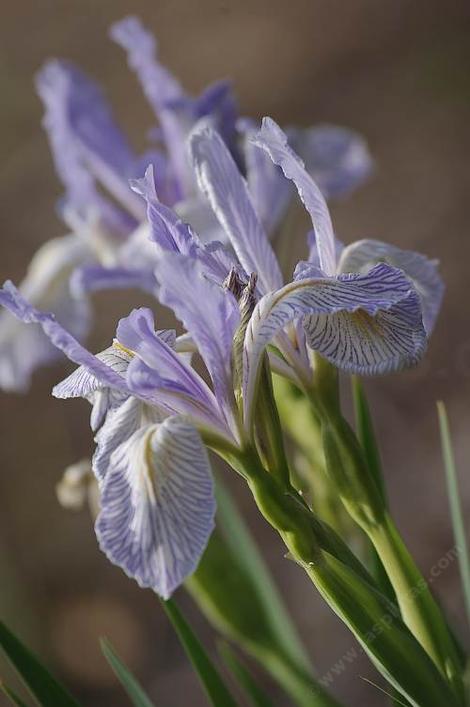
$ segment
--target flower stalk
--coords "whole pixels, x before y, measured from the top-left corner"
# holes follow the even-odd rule
[[[306,507],[301,498],[285,493],[276,478],[264,469],[255,449],[247,449],[238,459],[258,507],[264,517],[279,533],[289,551],[289,556],[306,571],[310,579],[336,614],[346,623],[378,668],[397,689],[416,707],[440,707],[444,704],[457,707],[463,703],[454,693],[422,647],[401,619],[396,608],[364,574],[360,574],[322,547],[323,543],[317,533],[318,523],[311,511]]]
[[[354,520],[367,534],[376,550],[395,592],[403,620],[448,681],[461,704],[465,704],[461,665],[454,642],[444,618],[431,593],[429,588],[408,551],[387,509],[384,496],[367,464],[360,446],[354,433],[342,415],[339,400],[338,372],[318,355],[315,359],[315,381],[309,394],[313,407],[319,411],[322,423],[323,439],[328,471],[346,508]]]

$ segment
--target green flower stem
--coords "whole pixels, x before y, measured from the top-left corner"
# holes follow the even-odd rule
[[[303,666],[294,661],[273,629],[271,622],[257,590],[218,530],[213,533],[205,553],[195,573],[185,581],[185,586],[205,615],[221,634],[238,643],[244,650],[258,661],[287,692],[299,707],[339,707],[339,703],[327,694]]]
[[[292,383],[278,375],[273,375],[275,399],[283,429],[295,444],[293,462],[294,472],[297,473],[296,486],[301,487],[308,493],[316,513],[343,537],[347,538],[357,549],[361,550],[365,537],[346,511],[326,471],[321,435],[321,422],[305,395]]]
[[[271,374],[266,353],[262,361],[261,369],[258,400],[257,401],[257,428],[258,446],[262,449],[268,469],[287,487],[291,485],[289,467],[283,440],[283,434],[278,411],[275,401]]]
[[[249,448],[238,455],[238,460],[259,509],[264,517],[279,533],[289,551],[290,557],[303,568],[333,610],[349,627],[374,662],[393,685],[416,707],[456,707],[461,704],[454,696],[447,684],[426,653],[415,639],[397,614],[396,608],[375,587],[338,559],[323,550],[312,521],[312,513],[297,499],[286,493],[275,477],[264,469],[255,449]]]
[[[346,508],[357,523],[367,533],[377,552],[393,587],[404,621],[452,686],[456,697],[464,704],[461,668],[455,645],[444,618],[423,578],[406,548],[387,510],[383,494],[369,467],[355,435],[341,413],[338,388],[337,371],[319,356],[315,358],[315,382],[309,394],[312,404],[319,413],[322,422],[323,440],[328,472],[334,482]]]
[[[462,704],[465,704],[461,664],[454,642],[440,609],[434,599],[424,578],[416,566],[399,533],[391,517],[387,514],[382,525],[371,531],[370,537],[387,572],[395,592],[404,621],[439,668],[448,679],[457,694],[462,697]]]

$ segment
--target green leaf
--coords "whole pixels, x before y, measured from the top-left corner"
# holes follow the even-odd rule
[[[463,591],[468,622],[470,623],[470,561],[464,521],[459,491],[458,478],[455,462],[446,407],[442,401],[437,404],[442,450],[453,529],[456,546],[458,553],[458,560]]]
[[[162,605],[178,636],[198,676],[213,707],[236,707],[236,703],[224,683],[212,662],[207,655],[204,649],[173,600],[162,601]]]
[[[308,661],[289,617],[267,568],[259,553],[256,544],[231,499],[218,479],[217,488],[218,508],[217,525],[202,559],[195,573],[184,584],[201,610],[218,632],[236,643],[263,666],[292,698],[294,703],[302,707],[337,707],[338,703],[316,682],[309,667],[305,665]]]
[[[258,685],[251,674],[232,649],[226,642],[219,643],[219,651],[225,663],[235,677],[237,681],[248,697],[250,704],[254,707],[274,707],[271,701]]]
[[[386,503],[386,492],[379,449],[377,444],[371,416],[367,401],[361,381],[357,376],[351,376],[356,425],[356,430],[357,436],[366,457],[369,470],[376,483],[381,495],[383,501]]]
[[[28,707],[26,704],[13,690],[3,683],[0,683],[0,690],[6,695],[10,702],[18,707]]]
[[[218,480],[217,487],[218,520],[224,538],[237,560],[247,573],[263,601],[264,610],[270,621],[271,629],[277,636],[285,654],[296,664],[307,672],[311,672],[311,664],[290,617],[268,569],[246,525],[232,500],[222,484]]]
[[[360,378],[354,375],[351,378],[357,437],[364,453],[368,469],[378,488],[383,502],[387,506],[386,490],[385,485],[379,448],[377,443],[371,415],[364,390]],[[381,561],[374,547],[370,545],[370,557],[371,571],[379,586],[386,596],[392,601],[396,602],[396,596],[390,581]]]
[[[109,664],[129,696],[132,703],[135,707],[155,707],[137,680],[128,668],[122,661],[116,653],[108,639],[102,638],[100,641],[102,651]]]
[[[77,702],[68,692],[49,672],[39,661],[35,655],[19,641],[13,633],[0,620],[0,644],[11,663],[18,672],[31,693],[43,707],[79,707]]]

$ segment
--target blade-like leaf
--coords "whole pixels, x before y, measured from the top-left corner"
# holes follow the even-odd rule
[[[162,605],[180,640],[203,686],[211,704],[214,707],[237,707],[236,703],[224,683],[222,679],[197,638],[176,605],[171,599],[167,601],[162,601]]]
[[[264,599],[265,612],[269,617],[272,630],[277,635],[285,653],[290,657],[293,662],[307,671],[311,670],[310,662],[292,621],[289,616],[283,602],[264,561],[252,537],[236,507],[221,482],[217,478],[217,492],[218,518],[219,526],[228,545],[259,591],[259,595]]]
[[[357,438],[363,450],[369,471],[375,482],[385,505],[387,504],[386,490],[385,485],[379,448],[377,443],[371,415],[364,390],[360,378],[353,375],[351,379],[355,416]],[[395,593],[381,561],[374,547],[370,546],[370,552],[371,572],[382,590],[391,601],[396,601]]]
[[[459,490],[458,480],[448,419],[446,408],[443,402],[438,402],[437,404],[442,450],[452,522],[455,541],[458,552],[459,566],[468,622],[470,622],[470,560]]]
[[[105,637],[100,640],[101,649],[104,655],[118,679],[126,691],[134,707],[155,707],[129,669],[122,661],[116,653],[110,642]]]
[[[79,707],[78,703],[68,692],[49,672],[39,661],[33,653],[21,643],[17,637],[0,620],[0,644],[11,663],[18,672],[31,693],[42,707]]]
[[[376,440],[370,412],[362,384],[359,378],[355,374],[352,378],[352,387],[356,424],[357,436],[362,447],[366,458],[369,470],[375,481],[380,491],[383,500],[386,501],[386,493],[382,470],[380,454]]]
[[[273,703],[259,686],[251,674],[232,649],[228,643],[221,642],[218,648],[221,655],[225,663],[232,673],[248,697],[250,704],[254,707],[273,707]]]
[[[24,701],[9,687],[3,683],[0,683],[0,690],[6,695],[10,703],[17,706],[15,707],[28,707]]]

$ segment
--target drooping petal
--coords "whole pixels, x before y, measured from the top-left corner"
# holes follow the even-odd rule
[[[55,386],[53,392],[54,396],[58,398],[65,399],[81,397],[87,399],[98,390],[108,387],[96,373],[83,365],[81,365],[66,378]],[[121,347],[113,345],[94,356],[100,361],[110,368],[124,380],[126,371],[132,356]]]
[[[42,311],[29,304],[11,282],[7,281],[0,290],[0,304],[10,311],[13,315],[23,322],[28,324],[35,325],[39,324],[46,336],[55,347],[61,351],[71,360],[79,365],[83,365],[88,371],[92,373],[104,384],[112,388],[128,392],[126,385],[122,377],[94,355],[87,350],[65,329],[59,324],[52,313]]]
[[[93,472],[100,481],[104,478],[109,468],[111,456],[118,447],[125,442],[138,430],[147,425],[163,421],[165,417],[164,412],[153,406],[149,406],[137,398],[130,396],[108,411],[104,422],[96,434],[95,439],[97,445],[92,462]]]
[[[313,178],[325,197],[327,199],[346,195],[365,181],[373,170],[373,161],[365,140],[357,133],[349,129],[334,125],[320,125],[311,128],[296,130],[293,139],[292,145],[304,162],[306,170]]]
[[[102,486],[101,511],[96,524],[96,531],[101,549],[113,563],[119,566],[142,587],[150,587],[166,600],[197,566],[214,526],[215,503],[212,477],[207,453],[196,430],[179,418],[169,418],[161,424],[147,426],[140,429],[114,451]]]
[[[134,175],[134,168],[138,162],[137,156],[131,148],[125,135],[116,124],[111,110],[98,86],[79,69],[69,62],[53,60],[47,63],[38,74],[36,84],[38,92],[44,103],[46,110],[44,124],[48,134],[57,171],[67,189],[67,197],[80,211],[90,207],[89,199],[108,214],[112,209],[112,205],[99,195],[94,185],[94,178],[98,179],[121,204],[139,221],[144,215],[141,202],[133,195],[126,180]]]
[[[151,33],[145,28],[137,17],[127,17],[111,26],[110,35],[127,53],[129,66],[137,75],[147,99],[160,122],[165,142],[180,192],[179,199],[192,191],[192,176],[189,171],[184,141],[187,129],[184,105],[187,97],[181,86],[168,70],[159,63],[157,57],[157,42]]]
[[[413,251],[403,250],[395,246],[372,239],[364,239],[347,246],[344,250],[339,261],[338,271],[344,273],[349,272],[366,273],[375,265],[380,262],[384,262],[402,270],[411,281],[415,288],[421,300],[423,315],[423,323],[428,335],[431,333],[436,321],[441,305],[445,287],[438,269],[438,260],[432,260],[421,254]]]
[[[278,125],[270,118],[264,118],[260,132],[253,138],[254,144],[267,152],[275,164],[280,166],[286,177],[294,182],[300,197],[305,207],[311,216],[316,235],[320,264],[323,271],[328,275],[334,275],[336,267],[333,229],[330,216],[326,202],[320,190],[306,170],[302,161],[288,145],[287,137]]]
[[[92,406],[90,421],[91,429],[95,431],[102,425],[109,411],[117,407],[130,396],[125,380],[125,375],[132,356],[118,345],[114,344],[96,355],[96,358],[105,364],[122,378],[122,384],[126,386],[126,390],[110,387],[92,371],[84,366],[80,366],[70,375],[54,387],[52,392],[55,397],[65,399],[81,397],[89,401]]]
[[[157,278],[160,284],[159,301],[172,309],[178,319],[182,321],[186,329],[192,336],[210,374],[217,399],[228,417],[231,418],[233,389],[232,384],[231,356],[233,337],[240,318],[238,305],[233,295],[207,278],[202,264],[180,255],[169,253],[156,267]]]
[[[344,275],[336,279],[325,278],[299,280],[287,285],[279,291],[263,297],[255,308],[247,329],[245,340],[244,403],[246,425],[251,425],[252,403],[255,392],[260,358],[266,346],[280,330],[293,320],[303,317],[308,344],[337,367],[345,371],[367,375],[388,373],[416,363],[424,353],[427,339],[422,322],[419,298],[402,271],[381,263],[365,275]]]
[[[219,221],[226,232],[242,266],[248,274],[257,272],[260,289],[265,292],[277,289],[282,285],[282,277],[277,259],[257,216],[250,198],[247,185],[222,139],[213,129],[202,123],[193,130],[189,138],[189,147],[200,189],[207,197]]]
[[[76,298],[71,291],[69,284],[70,275],[76,267],[89,261],[91,254],[87,244],[77,236],[71,235],[49,241],[41,247],[32,260],[25,278],[20,285],[21,292],[37,306],[53,309],[59,321],[67,325],[74,336],[83,339],[88,333],[91,323],[91,311],[87,298]],[[33,372],[42,365],[49,364],[60,358],[60,354],[47,338],[39,325],[25,326],[22,322],[16,321],[6,312],[0,312],[0,387],[6,390],[21,391],[28,389]]]
[[[155,295],[157,290],[157,283],[153,270],[141,268],[128,268],[120,266],[116,267],[105,267],[98,265],[93,265],[80,268],[75,271],[71,280],[71,286],[74,293],[78,298],[88,293],[112,289],[139,289],[152,295]]]

